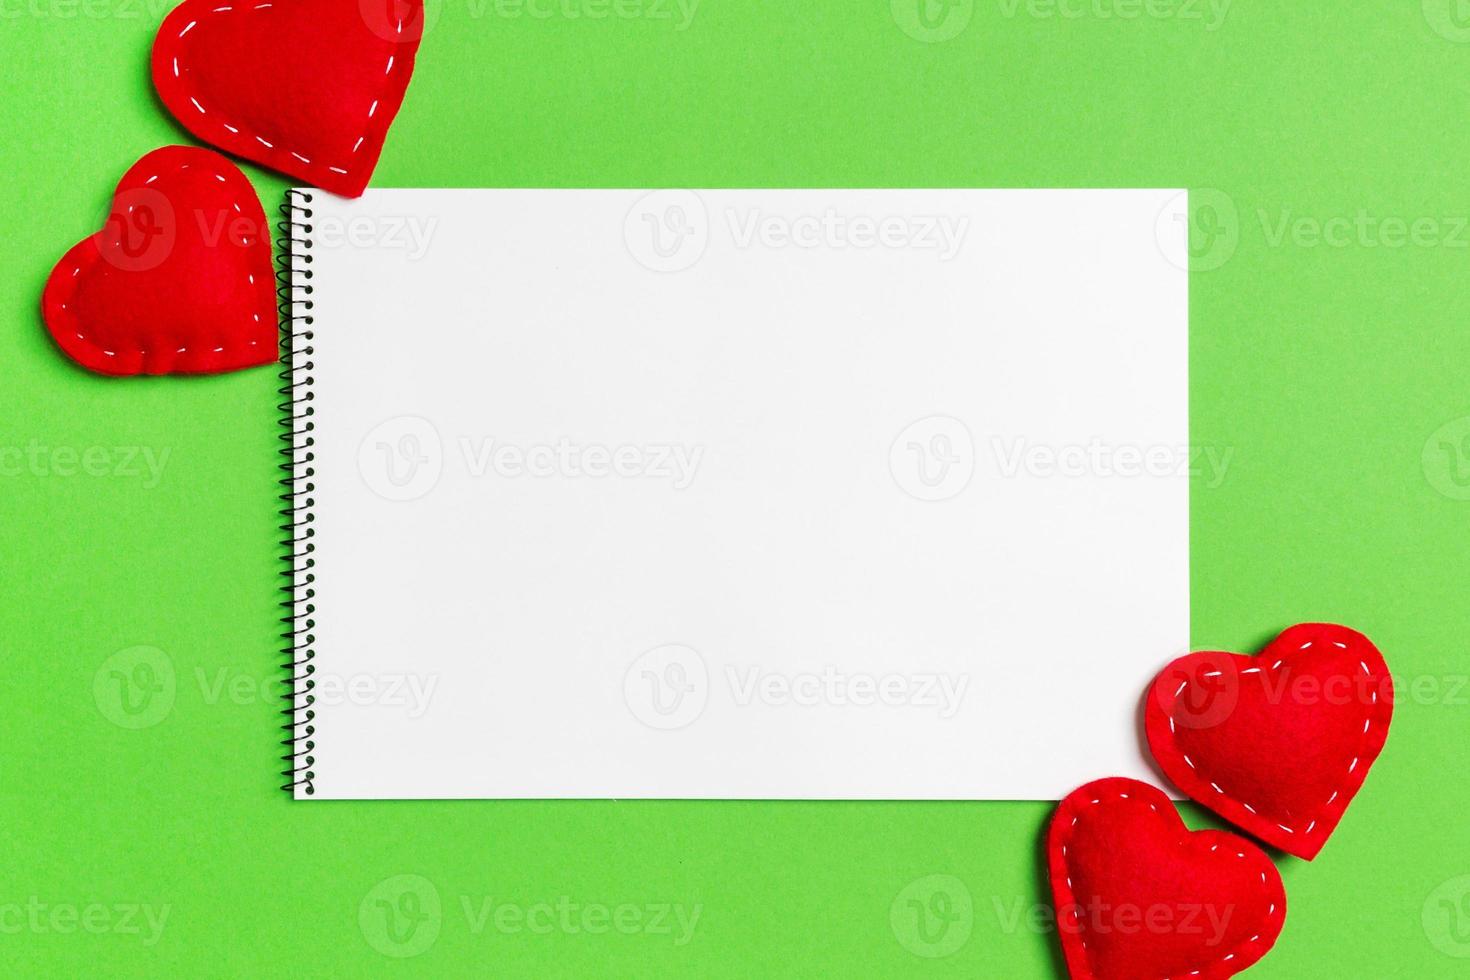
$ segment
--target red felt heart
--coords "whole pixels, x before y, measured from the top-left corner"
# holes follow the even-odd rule
[[[152,77],[165,105],[195,136],[218,147],[339,194],[359,196],[376,166],[386,132],[400,107],[412,73],[423,25],[423,0],[187,0],[165,18],[155,41],[152,58]]]
[[[1110,777],[1084,786],[1061,801],[1049,827],[1047,849],[1057,925],[1069,973],[1076,980],[1221,980],[1249,968],[1272,948],[1285,920],[1285,894],[1279,874],[1266,854],[1247,840],[1221,831],[1188,832],[1168,798],[1154,787],[1129,779]]]
[[[67,356],[93,371],[113,375],[223,372],[275,361],[277,348],[275,281],[266,219],[257,195],[243,174],[223,156],[201,148],[165,147],[145,155],[120,181],[104,228],[70,249],[50,274],[42,299],[43,317],[52,336]]]
[[[1153,754],[1167,776],[1187,795],[1258,838],[1308,861],[1318,854],[1362,784],[1386,740],[1393,710],[1393,683],[1381,654],[1365,636],[1342,626],[1304,623],[1285,630],[1257,658],[1217,652],[1194,653],[1169,664],[1154,682],[1145,709],[1146,734]]]

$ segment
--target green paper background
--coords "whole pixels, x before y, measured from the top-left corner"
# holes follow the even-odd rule
[[[1281,859],[1291,904],[1283,940],[1252,976],[1461,976],[1470,957],[1470,703],[1466,564],[1470,549],[1470,230],[1470,12],[1457,0],[1346,5],[1339,0],[1239,0],[1223,12],[1195,0],[955,0],[933,41],[920,39],[912,0],[702,0],[689,19],[672,0],[543,0],[534,10],[512,0],[438,0],[413,84],[373,181],[375,186],[803,186],[1192,187],[1200,204],[1191,315],[1193,441],[1234,452],[1223,484],[1193,487],[1194,644],[1249,650],[1294,620],[1343,620],[1377,639],[1400,680],[1401,700],[1387,751],[1318,862]],[[277,790],[276,383],[271,368],[206,379],[103,380],[75,368],[52,348],[37,314],[43,280],[65,249],[101,224],[115,181],[145,151],[187,138],[154,100],[146,60],[164,0],[0,0],[0,62],[6,66],[0,125],[0,257],[0,510],[5,598],[0,604],[0,962],[8,975],[814,976],[1057,977],[1054,935],[1010,916],[1043,901],[1038,846],[1047,804],[528,803],[520,802],[295,804]],[[581,906],[681,904],[701,911],[689,942],[659,931],[474,930],[460,900],[527,906],[563,899]],[[400,875],[423,875],[443,901],[437,938],[412,958],[379,952],[416,952],[432,928],[397,948],[358,922]],[[123,728],[104,662],[140,644],[176,673],[175,697]],[[905,910],[938,889],[958,916],[929,946]],[[161,934],[123,918],[129,905],[169,911]],[[246,166],[270,211],[287,182]],[[159,478],[129,474],[129,452],[164,460]],[[98,475],[56,472],[90,449]]]

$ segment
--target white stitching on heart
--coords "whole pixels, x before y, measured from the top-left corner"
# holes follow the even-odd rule
[[[1221,963],[1230,962],[1246,948],[1260,942],[1261,936],[1257,932],[1220,959]],[[1067,891],[1072,907],[1077,904],[1072,891],[1073,886],[1069,866],[1064,868]],[[1088,952],[1086,937],[1079,920],[1075,934],[1084,952]],[[1183,833],[1178,842],[1181,848],[1187,845],[1190,833],[1187,827],[1180,826]],[[1273,902],[1269,902],[1267,921],[1276,919],[1278,906]],[[1062,858],[1065,864],[1069,845],[1065,840],[1060,842]],[[1076,828],[1081,817],[1074,816],[1067,828],[1068,834]],[[1191,971],[1183,976],[1192,977],[1201,975],[1208,965]],[[1266,873],[1263,869],[1260,873],[1262,889],[1269,890]],[[1088,802],[1090,806],[1100,805],[1107,797],[1101,796]],[[1125,801],[1129,799],[1128,793],[1118,791],[1118,799]],[[1246,856],[1245,850],[1235,852],[1237,859],[1245,860]],[[1150,801],[1148,808],[1156,813],[1160,812],[1156,804]],[[1063,910],[1058,907],[1057,912],[1059,929]],[[1211,853],[1218,851],[1219,843],[1210,846]],[[1174,980],[1170,976],[1161,980]]]
[[[74,331],[76,338],[80,341],[91,346],[108,358],[119,356],[117,351],[107,350],[81,332]],[[144,185],[150,185],[160,177],[172,172],[168,171],[152,175],[144,181]],[[190,163],[181,163],[174,172],[181,173],[191,167]],[[259,347],[259,340],[249,340],[243,345],[247,348]],[[77,278],[82,268],[79,264],[71,271],[72,278]],[[226,178],[216,171],[213,176],[222,183],[227,183]],[[146,358],[150,351],[141,349],[137,351],[139,357]],[[175,354],[188,353],[187,345],[176,349]],[[222,353],[226,349],[222,346],[211,349],[210,353]],[[248,274],[249,285],[253,286],[255,282],[254,273]],[[253,313],[253,322],[258,324],[260,320],[260,313]],[[66,311],[69,304],[59,303],[59,310]],[[231,206],[238,213],[242,213],[237,202]],[[130,206],[129,213],[134,209]]]
[[[1226,792],[1215,782],[1209,780],[1209,786],[1219,795],[1240,805],[1254,816],[1259,815],[1257,810],[1248,803]],[[1351,777],[1361,761],[1361,756],[1355,756],[1349,766],[1346,774]],[[1366,739],[1372,724],[1371,713],[1360,734],[1360,741]],[[1340,789],[1333,792],[1323,807],[1331,807],[1341,794]],[[1183,760],[1193,772],[1200,773],[1188,755],[1181,752]],[[1364,659],[1359,659],[1359,665],[1364,675],[1371,678],[1372,674]],[[1302,832],[1302,836],[1310,836],[1317,823],[1314,818]],[[1281,822],[1275,825],[1286,833],[1294,836],[1297,831]],[[1280,668],[1284,661],[1278,658],[1269,669],[1274,672]],[[1370,705],[1377,705],[1377,691],[1370,691]],[[1189,685],[1187,680],[1176,689],[1175,698]],[[1298,649],[1302,651],[1309,649],[1315,641],[1306,641]],[[1342,650],[1348,648],[1344,642],[1332,641],[1334,646]],[[1169,719],[1171,735],[1176,731],[1172,712]],[[1221,671],[1206,672],[1203,676],[1218,676]],[[1261,668],[1251,668],[1240,673],[1258,672]]]
[[[396,20],[393,44],[402,43],[404,20],[400,17]],[[295,151],[287,151],[292,156],[309,166],[325,166]],[[177,40],[182,40],[199,22],[192,19],[177,35]],[[188,98],[201,115],[210,116],[207,111],[194,95],[190,94]],[[172,59],[173,76],[182,83],[183,79],[177,56]],[[384,72],[385,77],[390,76],[396,61],[396,54],[390,54]],[[220,124],[233,135],[240,135],[242,130],[221,119]],[[367,121],[371,121],[379,106],[381,99],[375,99],[368,110]],[[275,144],[258,135],[252,134],[255,140],[268,149],[275,149]],[[325,165],[327,170],[338,175],[346,176],[350,171],[337,166]],[[232,4],[211,9],[210,13],[227,13],[236,9]],[[355,142],[351,152],[355,154],[364,142],[367,134],[363,133]],[[272,8],[273,3],[262,3],[248,9],[263,10]]]

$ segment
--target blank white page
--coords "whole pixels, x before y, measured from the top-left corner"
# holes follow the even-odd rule
[[[375,190],[352,202],[317,191],[297,192],[296,316],[311,302],[310,356],[297,355],[313,424],[310,464],[299,444],[297,485],[313,546],[313,798],[653,798],[1052,799],[1103,775],[1148,778],[1136,720],[1145,685],[1189,641],[1188,453],[1186,195],[1172,190]]]

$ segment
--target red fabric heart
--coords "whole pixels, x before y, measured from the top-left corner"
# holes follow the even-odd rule
[[[1186,794],[1258,838],[1300,858],[1313,859],[1331,835],[1385,744],[1393,711],[1393,683],[1381,654],[1365,636],[1342,626],[1304,623],[1285,630],[1257,658],[1218,652],[1194,653],[1169,664],[1153,683],[1145,711],[1146,734],[1152,753],[1167,776]]]
[[[1061,944],[1073,980],[1223,980],[1250,967],[1272,948],[1285,922],[1285,894],[1279,874],[1266,854],[1247,840],[1221,831],[1188,832],[1168,798],[1154,787],[1129,779],[1108,778],[1083,786],[1060,803],[1050,825],[1047,842],[1051,884]]]
[[[387,130],[400,107],[412,73],[423,25],[423,0],[187,0],[165,18],[152,48],[152,77],[165,105],[195,136],[222,149],[342,195],[360,196],[376,165]]]
[[[277,355],[277,317],[274,272],[265,214],[249,181],[226,158],[205,149],[174,146],[153,151],[136,163],[119,182],[104,228],[70,249],[50,274],[42,299],[42,315],[53,338],[65,353],[87,369],[111,375],[221,372],[273,362]]]

